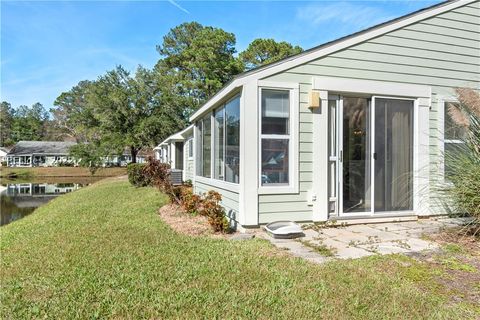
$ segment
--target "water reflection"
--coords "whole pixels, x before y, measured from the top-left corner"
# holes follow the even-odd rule
[[[38,207],[60,195],[75,191],[89,184],[89,183],[60,182],[56,183],[42,183],[36,182],[34,183],[10,183],[0,185],[0,225],[4,225],[20,219],[33,212]]]

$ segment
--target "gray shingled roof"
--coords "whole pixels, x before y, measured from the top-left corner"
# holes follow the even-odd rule
[[[77,143],[73,142],[48,141],[19,141],[10,151],[7,155],[21,155],[40,154],[65,155],[69,154],[69,148]]]

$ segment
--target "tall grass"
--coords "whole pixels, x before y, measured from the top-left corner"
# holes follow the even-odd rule
[[[449,204],[456,212],[463,212],[473,217],[475,222],[472,225],[472,229],[475,234],[480,234],[480,93],[471,89],[461,88],[456,90],[459,104],[449,104],[448,113],[451,118],[462,130],[464,134],[462,139],[464,143],[460,144],[453,151],[445,152],[445,163],[448,163],[448,180],[452,183],[446,188],[446,192],[452,202]]]

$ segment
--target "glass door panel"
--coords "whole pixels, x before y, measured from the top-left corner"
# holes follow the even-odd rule
[[[342,182],[341,191],[342,213],[366,212],[371,213],[371,179],[370,120],[370,111],[369,100],[365,98],[361,98],[343,97],[342,142],[342,147],[340,157],[340,161],[342,165]]]
[[[374,138],[374,211],[379,212],[392,211],[413,210],[413,101],[409,100],[378,98],[374,98],[374,119],[375,123]]]

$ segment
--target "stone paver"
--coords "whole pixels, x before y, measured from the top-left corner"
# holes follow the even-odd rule
[[[278,247],[287,250],[293,255],[315,263],[322,263],[333,259],[323,256],[315,250],[315,246],[324,246],[330,250],[336,259],[354,259],[376,254],[393,254],[397,253],[408,254],[413,254],[428,250],[434,250],[439,248],[438,244],[421,238],[423,235],[437,232],[444,228],[468,224],[468,218],[439,218],[425,220],[408,222],[398,222],[357,225],[342,227],[328,227],[317,229],[306,226],[304,231],[305,237],[298,239],[275,239],[265,233],[258,235],[268,240]]]

